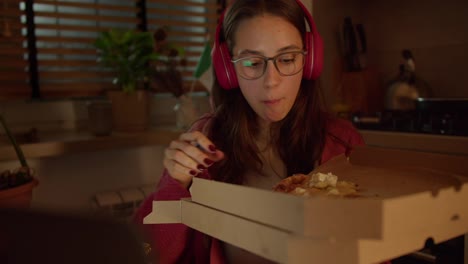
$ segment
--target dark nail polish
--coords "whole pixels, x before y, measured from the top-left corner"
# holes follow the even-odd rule
[[[197,172],[194,170],[190,170],[190,172],[189,173],[193,176],[197,175]]]
[[[207,158],[206,159],[205,157],[204,162],[206,165],[210,165],[213,164],[214,161],[211,160]]]
[[[197,166],[197,169],[201,171],[206,169],[206,167],[200,164]]]
[[[215,152],[217,148],[213,145],[209,145],[208,147],[211,152]]]

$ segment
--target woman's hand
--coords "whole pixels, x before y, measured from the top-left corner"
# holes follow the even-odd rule
[[[216,148],[214,144],[204,135],[198,131],[193,131],[195,132],[183,133],[178,139],[171,142],[168,148],[165,149],[163,163],[169,174],[186,188],[188,188],[191,182],[193,177],[197,175],[214,163],[224,158],[224,153]]]

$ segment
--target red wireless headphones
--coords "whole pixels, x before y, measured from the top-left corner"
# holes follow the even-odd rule
[[[318,78],[323,68],[323,42],[317,30],[314,22],[310,13],[304,5],[298,0],[296,0],[297,4],[302,8],[311,32],[306,32],[304,43],[307,53],[305,57],[305,63],[303,71],[303,78],[314,80]],[[212,52],[212,62],[218,81],[222,88],[227,90],[239,87],[234,65],[231,61],[231,57],[226,42],[220,43],[220,33],[223,23],[224,17],[224,13],[223,13],[217,26],[214,46]]]

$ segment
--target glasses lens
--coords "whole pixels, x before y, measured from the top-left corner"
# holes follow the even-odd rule
[[[275,60],[275,64],[278,71],[283,75],[288,76],[293,75],[297,73],[303,68],[304,64],[304,53],[302,52],[287,52],[289,53],[284,53],[277,56]]]
[[[279,54],[273,58],[269,58],[260,56],[255,56],[243,58],[238,59],[233,61],[236,67],[236,71],[242,78],[246,79],[251,80],[259,78],[264,74],[269,60],[274,60],[275,67],[279,72],[282,76],[288,76],[296,74],[303,68],[305,62],[304,53],[303,51],[293,51]]]
[[[258,78],[262,76],[265,68],[265,59],[261,57],[246,57],[248,58],[239,59],[235,64],[238,72],[241,76],[242,77],[246,79],[254,79]]]

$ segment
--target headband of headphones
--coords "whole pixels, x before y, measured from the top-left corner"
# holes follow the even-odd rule
[[[310,13],[300,0],[296,0],[296,2],[301,8],[304,14],[304,16],[309,26],[310,31],[306,33],[304,40],[304,47],[307,52],[305,58],[305,62],[303,70],[303,78],[306,79],[314,80],[319,77],[323,67],[323,42],[317,30],[313,19]],[[221,42],[220,40],[224,19],[225,12],[223,12],[220,17],[219,22],[216,29],[214,46],[212,52],[212,64],[214,68],[218,82],[222,88],[227,90],[239,87],[234,65],[231,61],[231,56],[228,48],[226,42]]]

